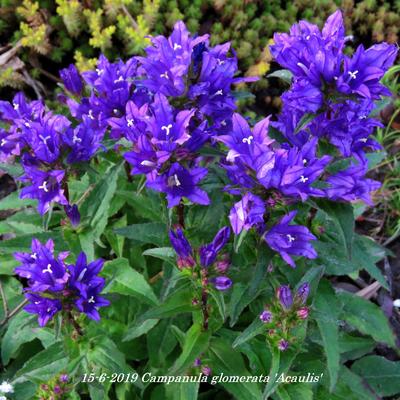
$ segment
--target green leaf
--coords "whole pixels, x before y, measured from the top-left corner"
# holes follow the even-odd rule
[[[117,293],[123,295],[132,296],[146,303],[153,305],[158,304],[158,300],[151,287],[142,275],[131,267],[128,260],[123,258],[119,258],[105,263],[102,274],[109,278],[109,283],[104,289],[103,293]]]
[[[347,292],[340,292],[336,295],[342,303],[343,309],[341,317],[344,320],[362,333],[372,336],[376,341],[385,343],[394,348],[395,348],[395,343],[394,336],[389,324],[388,320],[380,308],[373,303],[360,297],[351,294]]]
[[[197,400],[198,396],[199,386],[199,382],[187,382],[185,383],[174,383],[165,385],[166,395],[166,400]]]
[[[11,359],[16,355],[19,349],[24,343],[28,343],[37,338],[47,337],[50,342],[54,341],[54,334],[50,329],[44,328],[39,328],[37,324],[37,319],[33,316],[28,316],[24,313],[20,313],[13,317],[3,338],[1,346],[1,356],[4,365],[7,365]]]
[[[215,376],[222,374],[227,376],[240,378],[242,376],[248,376],[253,375],[247,370],[242,356],[239,351],[233,350],[231,343],[221,338],[213,338],[210,343],[208,354],[209,360],[209,365]],[[234,382],[218,383],[222,386],[236,399],[257,400],[261,399],[262,395],[259,383],[244,382],[236,381]]]
[[[380,396],[394,396],[400,394],[400,362],[389,361],[383,357],[375,355],[370,355],[358,360],[352,365],[351,370],[361,376],[370,387]]]
[[[159,320],[157,319],[148,319],[138,324],[134,323],[132,326],[128,327],[127,331],[124,336],[122,340],[125,342],[125,341],[129,341],[141,336],[141,335],[146,334],[157,324]]]
[[[162,304],[149,310],[142,315],[139,319],[139,321],[143,321],[147,319],[158,319],[171,317],[183,313],[191,312],[197,309],[192,305],[193,296],[193,292],[192,287],[188,289],[178,290],[173,291],[170,296],[165,299]]]
[[[233,348],[235,348],[248,341],[254,337],[264,332],[265,332],[265,326],[259,318],[256,318],[236,339],[233,343]]]
[[[343,244],[347,250],[347,255],[351,258],[353,240],[354,230],[354,215],[353,206],[350,204],[346,204],[324,200],[321,200],[317,203],[319,208],[323,210],[334,222]]]
[[[46,349],[36,354],[19,369],[15,376],[14,383],[18,383],[27,381],[31,381],[35,383],[45,382],[49,380],[60,372],[65,369],[68,363],[68,359],[64,352],[63,344],[61,342],[57,342]]]
[[[211,335],[211,330],[204,331],[200,324],[195,323],[191,327],[186,333],[185,341],[182,350],[182,352],[175,362],[169,373],[172,375],[177,375],[181,374],[185,372],[187,368],[192,366],[196,358],[198,358],[208,347],[209,342]]]
[[[316,118],[317,114],[315,113],[307,113],[303,115],[303,116],[300,120],[295,129],[294,133],[296,134],[305,128],[312,120]]]
[[[330,390],[333,391],[337,381],[340,362],[339,333],[338,320],[340,312],[340,305],[337,300],[335,294],[328,281],[322,281],[319,286],[313,305],[315,309],[313,315],[316,320],[322,337],[330,379]]]
[[[293,76],[292,72],[286,69],[282,69],[273,72],[267,75],[267,78],[274,77],[278,78],[289,84],[291,84],[293,77]]]
[[[176,260],[176,254],[173,248],[169,247],[162,247],[160,248],[154,248],[146,250],[141,254],[145,255],[155,257],[170,263],[170,264],[175,265],[176,265],[175,258]]]
[[[114,230],[115,233],[137,241],[139,242],[148,244],[149,243],[162,247],[163,244],[165,244],[167,235],[166,229],[166,225],[162,223],[156,222],[148,222],[150,223],[137,224],[129,225],[122,228],[118,228]]]

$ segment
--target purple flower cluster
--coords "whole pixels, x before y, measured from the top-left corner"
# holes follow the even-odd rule
[[[329,17],[322,31],[316,26],[304,21],[293,26],[289,34],[275,34],[271,51],[278,62],[293,74],[291,89],[282,96],[283,108],[277,122],[272,122],[267,118],[259,122],[251,129],[247,121],[238,114],[233,114],[232,131],[215,138],[227,147],[228,152],[223,165],[232,183],[227,189],[231,194],[242,195],[242,199],[232,207],[229,218],[235,234],[253,227],[257,229],[270,248],[278,252],[287,263],[294,267],[295,263],[290,255],[301,256],[312,259],[318,257],[310,242],[316,239],[305,226],[289,225],[297,213],[292,211],[277,224],[266,223],[266,218],[278,204],[291,205],[298,201],[304,201],[311,197],[324,197],[332,200],[347,201],[361,200],[371,205],[370,193],[380,187],[379,182],[365,178],[368,167],[367,151],[379,150],[379,145],[370,136],[380,122],[368,116],[374,108],[373,101],[390,92],[379,82],[385,72],[393,63],[397,53],[396,46],[383,43],[366,50],[360,45],[352,57],[345,55],[344,51],[346,40],[341,12],[337,11]],[[268,129],[271,124],[283,134],[286,141],[279,143],[268,136]],[[329,174],[329,166],[338,160],[347,160],[347,168]]]
[[[171,243],[178,256],[178,260],[177,263],[180,268],[192,268],[199,264],[203,270],[203,275],[207,275],[207,284],[209,280],[217,290],[223,291],[229,289],[232,285],[232,281],[225,274],[229,268],[229,263],[225,257],[223,257],[217,261],[217,257],[228,241],[230,236],[230,228],[226,226],[220,229],[215,236],[212,242],[201,246],[196,253],[193,251],[192,247],[180,227],[170,231],[169,235]],[[198,262],[195,261],[197,257]]]
[[[81,253],[74,265],[68,265],[64,262],[70,253],[62,252],[55,256],[54,251],[54,243],[50,238],[44,246],[37,239],[33,239],[30,253],[15,253],[14,257],[22,264],[15,269],[16,274],[28,280],[25,296],[29,303],[24,309],[30,313],[38,315],[39,326],[45,326],[59,311],[71,312],[73,308],[81,313],[85,313],[90,318],[97,321],[101,318],[98,312],[99,307],[107,306],[110,302],[99,295],[105,284],[104,278],[97,276],[103,266],[104,261],[100,259],[87,264],[86,254]]]

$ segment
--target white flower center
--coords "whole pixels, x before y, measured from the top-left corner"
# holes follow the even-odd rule
[[[221,89],[217,91],[214,93],[214,96],[223,95],[223,90]]]
[[[43,190],[43,191],[47,193],[49,191],[47,187],[47,181],[43,181],[42,185],[40,186],[38,186],[38,188]]]
[[[296,240],[295,239],[291,234],[290,234],[288,234],[286,235],[289,242],[290,243]]]
[[[173,126],[172,124],[168,124],[167,126],[163,126],[162,125],[161,130],[165,130],[166,132],[167,137],[170,133],[170,129],[171,130]]]
[[[182,46],[176,43],[174,43],[173,49],[175,50],[183,48],[182,47]]]
[[[1,141],[0,145],[1,147],[5,145],[7,142],[7,140],[3,138]]]
[[[19,108],[19,104],[15,103],[13,103],[13,108],[14,110],[18,110]]]
[[[132,119],[127,119],[127,125],[128,127],[132,127],[134,124],[134,120]]]
[[[254,138],[251,134],[250,136],[243,138],[242,141],[243,143],[247,143],[249,146],[251,143],[251,142]]]
[[[308,177],[303,177],[305,176],[301,175],[300,180],[302,183],[306,183],[309,179]]]
[[[76,132],[74,132],[72,140],[74,144],[78,142],[79,143],[83,142],[82,141],[82,139],[78,137]]]
[[[93,115],[93,110],[90,109],[88,113],[88,117],[93,120],[95,119]]]
[[[161,74],[160,73],[160,78],[164,78],[168,79],[169,78],[168,73],[166,70],[165,73]]]
[[[113,81],[115,82],[113,83],[117,83],[125,80],[124,79],[122,76],[119,76],[119,78]]]
[[[88,303],[95,303],[94,296],[92,296],[88,299]]]
[[[179,180],[177,175],[175,173],[173,176],[175,183],[176,186],[181,186],[181,182]]]
[[[51,274],[53,273],[52,269],[51,268],[51,264],[48,264],[46,269],[44,269],[43,268],[42,273],[46,273],[47,272]]]
[[[41,135],[39,135],[39,138],[44,142],[42,143],[47,144],[47,140],[51,138],[51,136],[47,136],[45,137]]]
[[[356,79],[357,75],[359,71],[357,70],[353,71],[348,71],[348,73],[350,77],[350,79]]]

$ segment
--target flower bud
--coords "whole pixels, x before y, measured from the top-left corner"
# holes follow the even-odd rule
[[[292,295],[289,286],[282,286],[278,288],[277,293],[277,297],[283,308],[287,310],[291,308],[293,301]]]
[[[278,349],[281,351],[285,351],[289,347],[289,343],[284,339],[281,339],[278,343]]]
[[[296,297],[300,302],[301,304],[305,304],[306,301],[308,297],[310,290],[310,288],[309,283],[306,282],[300,286],[297,292]]]
[[[297,316],[301,319],[307,319],[307,318],[309,314],[309,309],[307,307],[304,307],[300,308],[297,312]]]
[[[230,261],[228,257],[224,257],[224,258],[218,261],[217,260],[216,267],[215,265],[217,271],[222,274],[226,273],[230,266]]]
[[[272,318],[272,313],[270,311],[266,310],[264,310],[259,316],[260,320],[264,323],[268,323],[271,322]]]
[[[202,367],[202,373],[207,376],[210,376],[212,372],[210,367],[206,366]]]
[[[194,367],[199,367],[201,364],[201,360],[198,358],[196,358],[194,362]]]
[[[223,276],[216,277],[213,281],[214,286],[217,290],[224,291],[228,289],[232,286],[232,280],[227,277]]]

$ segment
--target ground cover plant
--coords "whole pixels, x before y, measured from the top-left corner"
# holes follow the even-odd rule
[[[239,74],[237,56],[230,43],[217,44],[206,34],[191,34],[183,22],[178,20],[168,36],[154,36],[143,54],[112,62],[102,54],[93,68],[81,73],[73,63],[60,71],[63,91],[52,101],[30,99],[20,91],[11,101],[0,101],[0,129],[1,169],[14,177],[18,189],[1,200],[1,323],[2,396],[12,399],[134,399],[205,398],[272,399],[374,399],[399,394],[398,370],[396,337],[387,317],[393,307],[388,295],[385,308],[369,300],[380,288],[387,293],[392,289],[378,263],[387,260],[388,250],[355,228],[366,209],[381,199],[375,194],[382,184],[367,173],[381,167],[385,154],[381,145],[388,136],[377,114],[389,96],[395,82],[384,76],[396,60],[397,46],[385,42],[347,51],[352,38],[346,35],[342,13],[338,9],[319,27],[304,20],[292,26],[289,33],[276,33],[268,51],[281,68],[272,74],[288,88],[281,97],[282,107],[278,115],[262,116],[253,111],[250,118],[236,106],[257,84],[258,77]],[[370,282],[355,293],[353,282]]]

